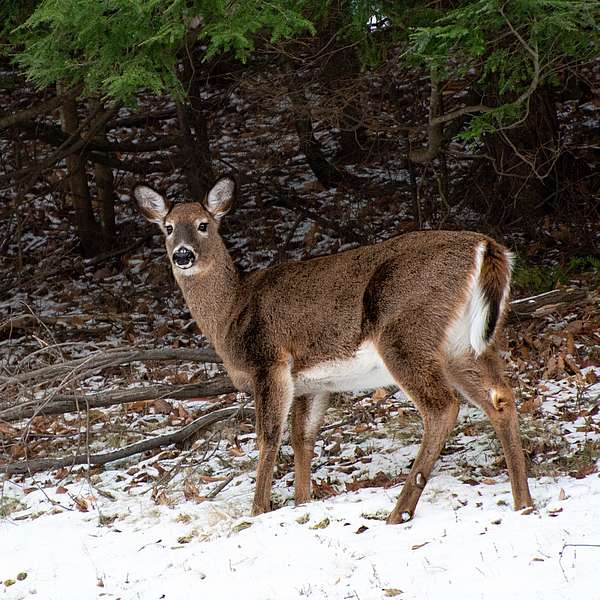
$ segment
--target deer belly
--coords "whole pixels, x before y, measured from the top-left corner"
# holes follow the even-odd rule
[[[320,363],[300,372],[296,373],[294,380],[296,395],[326,391],[351,391],[355,392],[366,391],[385,386],[397,385],[372,343],[366,343],[359,347],[355,355],[349,358],[332,360]]]

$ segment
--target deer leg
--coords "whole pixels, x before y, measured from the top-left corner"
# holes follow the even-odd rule
[[[388,369],[401,388],[411,399],[422,417],[424,428],[421,445],[394,509],[388,518],[388,523],[395,524],[408,521],[413,518],[416,507],[430,474],[457,419],[459,407],[458,398],[450,386],[436,354],[422,351],[416,352],[402,341],[405,337],[396,325],[384,330],[378,344],[378,351]]]
[[[439,385],[436,400],[445,398],[444,403],[432,402],[431,389],[426,393],[412,394],[411,398],[419,410],[423,419],[424,429],[421,445],[394,509],[388,517],[387,524],[396,524],[406,522],[412,519],[417,505],[430,474],[457,419],[459,403],[451,390]]]
[[[285,365],[261,372],[256,376],[254,384],[254,396],[256,415],[257,442],[259,449],[259,457],[256,480],[256,486],[252,509],[252,515],[258,515],[270,511],[274,467],[281,441],[282,434],[292,401],[293,393],[293,384],[289,366]]]
[[[291,414],[291,441],[294,453],[295,473],[295,501],[296,505],[310,502],[311,496],[311,463],[314,452],[314,447],[317,435],[320,429],[325,412],[328,405],[328,395],[324,393],[311,396],[301,396],[294,399]]]
[[[495,350],[491,349],[479,358],[470,357],[449,370],[449,378],[455,382],[456,387],[468,400],[477,405],[487,414],[502,446],[511,483],[515,511],[533,505],[528,483],[526,462],[522,445],[514,396],[502,374],[502,368]]]

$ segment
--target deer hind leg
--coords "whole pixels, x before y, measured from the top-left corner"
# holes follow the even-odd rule
[[[328,405],[329,395],[323,393],[309,396],[300,396],[294,399],[291,414],[291,429],[290,436],[294,454],[295,472],[295,501],[296,505],[310,502],[311,496],[311,463],[314,452],[315,441],[320,429],[324,415]]]
[[[496,351],[490,347],[484,354],[477,358],[469,356],[449,362],[448,376],[457,390],[486,413],[501,443],[503,450],[511,483],[515,510],[533,505],[528,485],[526,463],[523,450],[514,395],[502,374],[502,365]]]
[[[278,365],[258,373],[254,382],[254,398],[255,402],[257,442],[259,450],[259,458],[257,470],[256,485],[252,508],[252,515],[261,514],[270,510],[274,467],[281,441],[282,434],[292,402],[293,394],[293,382],[288,365]]]
[[[457,419],[459,407],[459,402],[452,388],[447,384],[445,376],[435,357],[429,356],[417,356],[395,346],[388,349],[382,348],[380,352],[387,368],[405,393],[410,397],[421,415],[424,427],[421,445],[394,509],[388,517],[388,524],[402,523],[412,519],[417,505],[431,472]]]

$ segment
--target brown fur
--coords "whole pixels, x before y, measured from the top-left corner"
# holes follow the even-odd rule
[[[197,203],[162,207],[146,187],[135,195],[145,215],[164,229],[171,224],[175,231],[165,239],[169,258],[183,239],[197,257],[193,276],[174,266],[174,274],[196,323],[214,345],[237,388],[254,393],[260,454],[253,514],[269,510],[274,465],[286,418],[291,409],[291,437],[295,455],[297,503],[310,498],[310,460],[326,403],[326,394],[294,397],[294,376],[309,368],[327,361],[352,357],[364,342],[373,344],[389,372],[416,405],[424,421],[424,440],[389,522],[397,523],[412,518],[418,499],[459,412],[455,389],[487,412],[501,440],[507,460],[516,508],[531,504],[512,393],[504,381],[493,344],[509,281],[509,267],[506,250],[488,237],[472,232],[413,232],[378,244],[300,262],[293,262],[243,275],[237,270],[218,233],[218,218],[228,210],[227,198],[209,199],[206,207]],[[476,250],[482,243],[486,244],[480,279],[484,296],[490,304],[487,331],[491,344],[479,358],[469,351],[460,356],[450,356],[445,344],[452,315],[457,315],[465,304],[474,269]],[[209,221],[207,235],[197,234],[198,221]],[[500,409],[489,394],[504,398]]]
[[[481,280],[484,297],[488,300],[490,306],[485,336],[487,341],[491,340],[501,312],[501,306],[503,299],[504,293],[508,286],[510,279],[510,264],[507,262],[505,249],[493,241],[488,241],[484,255],[481,273]]]

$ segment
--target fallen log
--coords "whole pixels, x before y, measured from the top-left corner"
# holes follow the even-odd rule
[[[553,312],[584,301],[588,298],[589,294],[585,289],[565,288],[563,289],[557,289],[537,295],[525,298],[513,300],[510,304],[510,310],[508,316],[508,321],[513,323],[537,317],[542,317]]]
[[[88,465],[101,465],[109,463],[157,448],[183,442],[192,436],[216,423],[231,417],[247,418],[254,415],[254,408],[237,406],[229,407],[214,411],[195,420],[184,427],[174,432],[144,440],[114,451],[98,454],[77,454],[61,458],[47,458],[26,460],[0,465],[0,473],[13,474],[31,474],[36,472],[74,466],[83,464]]]
[[[55,394],[50,393],[46,398],[28,401],[15,406],[0,410],[0,421],[14,421],[35,416],[61,414],[134,402],[155,400],[160,398],[177,399],[207,398],[235,392],[236,389],[227,377],[218,377],[206,382],[190,384],[176,385],[163,384],[132,389],[77,395]]]

